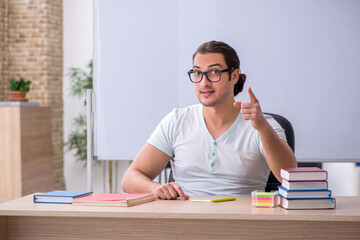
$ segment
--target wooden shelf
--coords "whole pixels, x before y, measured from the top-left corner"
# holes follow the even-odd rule
[[[52,168],[52,155],[51,122],[51,116],[50,107],[28,106],[0,106],[0,186],[0,203],[27,195],[34,192],[43,192],[51,190],[53,185]]]

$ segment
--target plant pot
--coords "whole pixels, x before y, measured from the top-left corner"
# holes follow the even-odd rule
[[[26,102],[29,100],[25,98],[25,97],[27,93],[27,91],[10,91],[9,101],[15,101]]]

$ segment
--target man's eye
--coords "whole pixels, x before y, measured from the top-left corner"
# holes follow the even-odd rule
[[[213,75],[218,75],[219,73],[219,71],[217,70],[214,70],[210,71],[210,74]]]
[[[200,76],[201,74],[201,72],[199,71],[194,71],[193,74],[194,72],[194,76]]]

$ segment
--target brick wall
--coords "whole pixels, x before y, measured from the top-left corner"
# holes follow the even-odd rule
[[[31,89],[27,96],[30,102],[39,102],[41,106],[51,106],[52,112],[52,140],[54,156],[54,189],[64,189],[63,168],[63,110],[62,87],[63,68],[62,21],[62,0],[0,0],[0,14],[1,19],[0,32],[0,68],[1,72],[0,79],[0,89],[1,101],[6,101],[8,97],[8,78],[15,77],[20,73],[26,80],[32,80]]]
[[[7,74],[8,70],[7,65],[7,48],[8,50],[7,43],[7,1],[1,0],[0,1],[0,101],[5,101],[5,90],[7,85],[6,83],[8,75]]]

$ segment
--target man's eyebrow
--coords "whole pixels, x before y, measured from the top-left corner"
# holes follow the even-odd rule
[[[221,64],[215,63],[216,64],[212,64],[208,66],[208,68],[216,66],[222,67],[222,65]],[[201,68],[198,66],[194,65],[193,68]]]
[[[222,67],[222,65],[217,63],[213,64],[212,64],[207,67],[212,67],[217,66]]]

